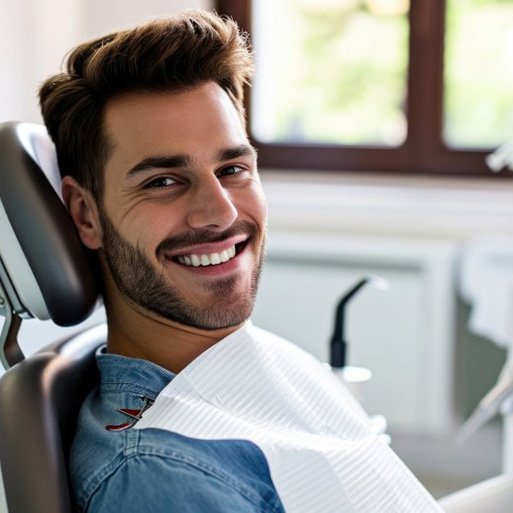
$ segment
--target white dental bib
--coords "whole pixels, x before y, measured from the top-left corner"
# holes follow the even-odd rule
[[[174,378],[161,392],[133,429],[157,428],[200,439],[241,439],[253,442],[261,449],[267,460],[273,481],[287,513],[425,513],[442,511],[434,500],[392,451],[371,430],[366,414],[345,388],[332,374],[329,368],[292,344],[249,323],[203,353]]]

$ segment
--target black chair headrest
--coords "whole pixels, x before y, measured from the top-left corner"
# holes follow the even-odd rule
[[[20,317],[34,317],[40,319],[50,319],[60,326],[74,325],[86,319],[92,311],[98,298],[99,288],[94,257],[82,244],[72,221],[60,197],[60,178],[54,146],[42,125],[23,123],[5,123],[0,125],[0,278],[6,301],[12,305],[13,312]]]

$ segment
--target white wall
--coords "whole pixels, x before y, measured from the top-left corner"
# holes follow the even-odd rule
[[[42,2],[38,0],[0,0],[0,122],[14,120],[39,122],[41,120],[37,102],[37,89],[44,79],[60,70],[63,57],[70,48],[82,41],[150,18],[175,12],[191,7],[208,8],[212,7],[212,0],[113,0],[107,2],[100,0],[50,0]]]
[[[115,30],[121,27],[144,21],[152,17],[174,13],[189,8],[210,8],[213,0],[151,0],[147,1],[135,0],[81,0],[80,5],[80,16],[79,39],[83,40],[95,37]]]
[[[37,106],[37,86],[51,71],[58,71],[63,54],[73,43],[78,24],[77,3],[72,1],[56,0],[49,2],[39,2],[35,0],[23,0],[16,2],[8,0],[1,0],[0,35],[0,114],[0,121],[14,120],[38,121],[39,117]]]

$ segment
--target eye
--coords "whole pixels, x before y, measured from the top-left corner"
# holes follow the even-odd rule
[[[150,189],[153,188],[161,188],[168,187],[177,183],[177,181],[171,177],[167,176],[163,176],[161,177],[157,177],[151,180],[144,184],[144,188]]]
[[[232,176],[243,173],[246,169],[240,166],[236,165],[232,165],[224,168],[220,171],[219,176],[222,177]]]

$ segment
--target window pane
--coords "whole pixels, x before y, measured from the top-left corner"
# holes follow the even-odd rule
[[[509,0],[447,0],[446,32],[444,130],[444,138],[449,145],[454,147],[481,148],[497,146],[513,136],[513,2]]]
[[[405,109],[409,0],[263,0],[253,1],[253,21],[252,34],[257,66],[252,96],[252,132],[261,142],[318,143],[356,145],[397,146],[404,141],[406,133]]]

